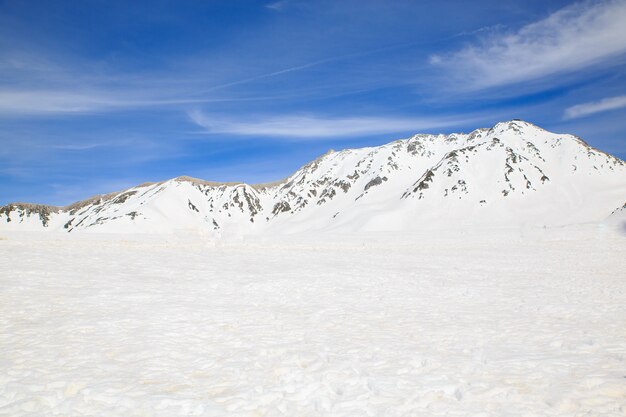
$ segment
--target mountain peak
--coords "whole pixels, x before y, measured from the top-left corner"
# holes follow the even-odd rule
[[[532,123],[519,119],[513,119],[508,121],[499,122],[490,130],[498,132],[508,131],[511,130],[517,132],[526,132],[530,130],[535,131],[546,132],[544,129]]]

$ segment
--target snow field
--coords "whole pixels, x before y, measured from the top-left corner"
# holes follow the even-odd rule
[[[583,230],[539,231],[535,233],[420,235],[373,234],[357,236],[226,241],[168,238],[43,234],[2,234],[0,250],[0,416],[588,416],[620,416],[626,412],[626,236],[590,226]]]

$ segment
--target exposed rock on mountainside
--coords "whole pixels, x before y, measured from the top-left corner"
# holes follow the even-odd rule
[[[38,216],[40,222],[43,227],[47,227],[50,220],[50,216],[55,213],[57,213],[61,210],[59,207],[46,205],[25,203],[12,203],[5,206],[0,207],[0,216],[5,216],[6,222],[10,222],[15,219],[22,223],[25,218],[29,218],[32,216]],[[13,212],[15,214],[12,219]],[[19,220],[15,218],[19,218]]]

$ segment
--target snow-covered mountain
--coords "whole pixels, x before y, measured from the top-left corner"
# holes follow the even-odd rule
[[[0,230],[45,230],[111,232],[162,232],[190,231],[217,235],[245,233],[289,233],[312,230],[362,231],[367,230],[410,230],[480,226],[560,225],[603,220],[626,202],[626,164],[621,160],[593,148],[575,136],[551,133],[529,123],[515,120],[500,123],[489,129],[478,129],[468,134],[418,135],[377,147],[331,151],[304,166],[285,180],[269,184],[217,183],[186,177],[179,177],[164,182],[143,184],[121,192],[98,196],[63,207],[15,203],[0,207]]]

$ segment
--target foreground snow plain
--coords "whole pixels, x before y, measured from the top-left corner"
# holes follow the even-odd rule
[[[494,416],[625,416],[626,410],[626,231],[614,226],[590,225],[572,228],[480,233],[459,231],[427,235],[373,234],[366,235],[238,239],[217,241],[196,237],[74,235],[47,233],[1,233],[0,248],[0,416]]]

